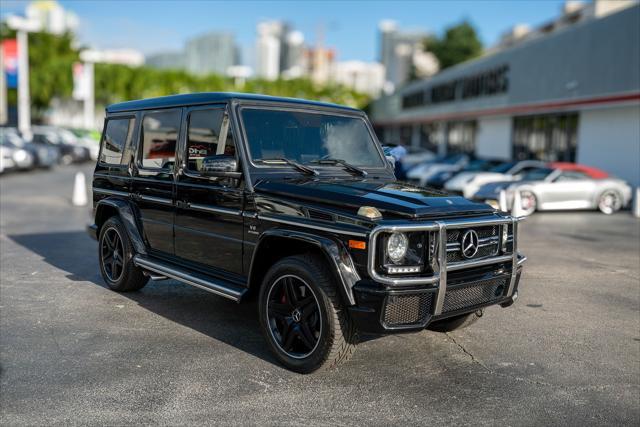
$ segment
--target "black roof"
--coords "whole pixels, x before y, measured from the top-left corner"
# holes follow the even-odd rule
[[[270,96],[256,94],[223,92],[205,92],[203,93],[182,94],[116,103],[111,105],[106,108],[107,113],[111,113],[149,109],[155,109],[182,106],[199,105],[214,103],[225,102],[232,100],[253,101],[282,102],[292,104],[334,108],[351,111],[360,111],[350,107],[334,104],[306,100],[302,99]]]

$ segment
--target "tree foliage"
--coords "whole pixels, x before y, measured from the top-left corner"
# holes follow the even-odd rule
[[[441,69],[445,69],[478,56],[482,53],[483,48],[482,44],[477,35],[475,29],[468,21],[464,21],[446,29],[444,36],[439,38],[434,36],[426,39],[424,44],[425,49],[433,53],[439,61]]]

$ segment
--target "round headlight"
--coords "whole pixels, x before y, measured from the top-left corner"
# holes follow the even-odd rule
[[[391,261],[397,264],[401,262],[406,254],[408,247],[408,239],[406,235],[402,233],[395,232],[390,235],[387,242],[387,254]]]

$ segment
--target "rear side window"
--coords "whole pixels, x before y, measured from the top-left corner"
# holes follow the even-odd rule
[[[121,119],[109,119],[105,129],[100,158],[100,163],[121,165],[123,161],[123,154],[126,144],[130,142],[132,136],[134,120],[133,118],[125,118]]]
[[[141,149],[142,151],[140,157],[142,167],[152,169],[167,169],[172,167],[175,161],[175,152],[181,118],[181,110],[169,110],[166,111],[150,113],[145,115],[142,122]]]
[[[204,160],[208,157],[219,155],[235,156],[235,146],[230,127],[228,116],[223,108],[192,111],[189,116],[187,139],[187,169],[196,172],[201,172],[203,167]]]

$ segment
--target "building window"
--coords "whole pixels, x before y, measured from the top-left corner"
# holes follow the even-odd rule
[[[405,146],[410,146],[412,142],[412,126],[401,126],[400,129],[400,143]]]
[[[447,154],[466,154],[473,155],[475,151],[475,138],[477,126],[476,121],[462,121],[458,122],[451,122],[447,123]]]
[[[574,162],[576,157],[578,117],[577,112],[567,114],[543,115],[537,116],[515,117],[513,123],[513,158],[517,160],[534,159],[544,161],[559,161]]]
[[[439,148],[444,142],[444,133],[445,123],[441,122],[434,122],[432,123],[423,124],[420,129],[420,145],[424,148],[432,152],[437,154],[439,152]]]

